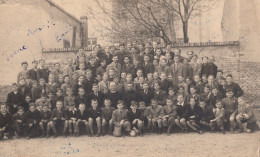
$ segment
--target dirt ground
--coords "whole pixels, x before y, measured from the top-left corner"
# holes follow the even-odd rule
[[[173,157],[173,156],[180,157],[254,157],[260,157],[259,153],[260,143],[260,131],[250,134],[245,133],[237,134],[232,134],[226,133],[225,135],[217,133],[205,133],[201,135],[196,133],[190,133],[186,134],[180,133],[175,133],[170,136],[166,136],[166,134],[158,135],[147,135],[143,137],[113,137],[109,136],[99,137],[92,137],[84,136],[63,138],[65,137],[58,137],[55,139],[51,138],[49,139],[41,138],[26,140],[28,139],[18,139],[6,141],[0,141],[0,157],[47,157],[62,156],[60,157],[69,156],[92,157],[96,156],[99,157],[103,156],[114,157],[118,156],[122,157],[125,156],[129,157],[142,156],[152,156],[160,157],[158,156]]]

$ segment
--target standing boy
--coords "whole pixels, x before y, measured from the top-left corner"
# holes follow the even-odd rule
[[[90,131],[90,133],[91,137],[94,133],[93,128],[93,124],[94,122],[97,126],[98,131],[96,136],[99,137],[101,134],[101,110],[98,106],[98,102],[97,99],[92,99],[91,102],[91,108],[89,110],[89,119],[88,119]]]

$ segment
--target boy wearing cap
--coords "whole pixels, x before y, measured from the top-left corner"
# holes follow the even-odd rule
[[[128,113],[128,118],[131,124],[132,124],[132,128],[135,130],[138,129],[140,135],[143,136],[143,119],[144,121],[143,115],[141,110],[137,109],[138,107],[138,105],[136,101],[131,101],[131,104],[130,109]]]

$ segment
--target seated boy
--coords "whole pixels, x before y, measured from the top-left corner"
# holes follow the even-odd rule
[[[108,123],[109,129],[109,134],[112,135],[113,125],[112,118],[112,114],[115,109],[116,108],[111,107],[111,100],[109,99],[105,99],[104,102],[104,106],[106,106],[101,109],[102,114],[101,118],[102,116],[102,135],[104,136],[106,133],[106,127]]]
[[[54,134],[54,137],[57,137],[57,134],[56,127],[61,126],[63,126],[63,132],[64,136],[66,136],[66,132],[68,127],[68,121],[66,120],[67,118],[66,112],[64,108],[63,107],[63,101],[61,100],[57,100],[56,104],[56,108],[54,109],[52,113],[51,120],[48,124],[50,128],[50,130],[51,128]],[[48,128],[47,130],[47,135],[46,135],[48,139],[50,137]]]
[[[158,105],[158,101],[154,99],[152,99],[151,102],[151,106],[149,107],[149,111],[148,124],[150,120],[150,124],[151,122],[152,124],[152,130],[156,128],[158,128],[158,134],[161,134],[162,132],[162,122],[160,116],[161,113],[163,108],[161,105]],[[151,129],[151,128],[147,128],[150,129]]]
[[[210,120],[214,119],[215,118],[212,108],[206,106],[206,102],[202,99],[200,99],[199,105],[202,111],[201,112],[201,118],[199,122],[200,125],[205,128],[209,129],[210,125],[208,124],[210,124]]]
[[[68,114],[67,112],[68,123],[69,129],[69,134],[72,135],[73,133],[72,129],[72,125],[73,125],[74,133],[75,136],[77,133],[77,121],[78,111],[75,106],[74,103],[68,106],[66,107],[68,107],[67,110]]]
[[[237,123],[239,128],[238,133],[240,133],[244,131],[243,128],[243,123],[247,123],[245,132],[250,133],[256,130],[257,125],[256,123],[256,119],[251,107],[249,104],[246,104],[243,97],[239,97],[238,100],[238,108],[236,118]]]
[[[196,105],[196,101],[194,97],[190,98],[189,102],[189,106],[188,106],[186,121],[187,119],[187,126],[191,128],[193,130],[200,134],[203,133],[199,125],[199,123],[201,115],[201,111],[202,111],[200,107]]]
[[[97,99],[92,99],[91,102],[91,106],[92,106],[89,110],[89,122],[90,134],[92,137],[93,133],[93,124],[94,122],[97,126],[98,131],[96,136],[99,137],[101,134],[101,110],[102,109],[98,108],[98,103]]]
[[[29,138],[37,136],[38,126],[39,128],[39,123],[41,119],[41,116],[40,111],[37,110],[34,103],[30,103],[29,106],[29,110],[26,114],[26,121],[28,129],[28,134],[27,139],[31,139]]]
[[[143,122],[143,132],[147,133],[148,135],[149,133],[148,128],[151,128],[151,120],[149,124],[148,120],[149,114],[149,109],[150,108],[146,107],[146,103],[144,101],[140,101],[139,104],[139,108],[142,113],[143,119],[144,119]]]
[[[184,100],[184,96],[182,94],[178,94],[177,99],[177,118],[175,120],[176,125],[182,130],[180,131],[187,133],[188,131],[188,130],[185,117],[187,116],[187,111],[188,106]]]
[[[85,125],[87,133],[89,133],[89,129],[88,120],[89,116],[87,111],[86,109],[86,105],[84,103],[80,103],[79,106],[78,114],[77,116],[76,129],[74,134],[76,135],[74,136],[79,136],[80,130],[80,125]],[[88,135],[91,136],[91,134]]]
[[[26,131],[25,133],[26,129],[26,121],[25,117],[24,108],[20,106],[18,108],[18,112],[13,116],[14,126],[16,138],[20,138],[21,136],[25,135]]]
[[[131,125],[128,119],[127,114],[128,110],[126,109],[124,109],[124,102],[120,100],[117,103],[117,108],[118,108],[117,110],[113,111],[112,115],[112,119],[114,126],[114,136],[116,136],[117,137],[122,135],[122,128],[128,136],[129,134],[131,129]]]
[[[143,120],[144,120],[143,118],[142,111],[136,108],[138,107],[138,106],[136,101],[131,101],[131,104],[130,109],[128,113],[128,118],[130,122],[131,124],[132,122],[132,126],[133,130],[137,131],[137,134],[139,131],[140,136],[143,136]]]
[[[10,115],[7,111],[7,106],[4,104],[3,103],[0,107],[0,112],[1,110],[0,117],[0,140],[2,139],[4,140],[10,138],[11,132],[10,133],[11,129],[11,125],[12,119],[11,113]]]
[[[13,83],[11,87],[12,89],[13,90],[9,93],[8,93],[7,97],[6,104],[8,107],[7,109],[9,109],[9,113],[13,115],[14,114],[17,112],[17,107],[20,106],[24,99],[22,94],[19,90],[18,92],[18,85],[17,83]]]
[[[44,105],[45,106],[42,106],[41,116],[41,120],[39,124],[42,134],[41,137],[44,137],[48,126],[49,121],[51,120],[52,112],[50,111],[48,106]]]
[[[163,107],[161,114],[163,127],[167,127],[167,135],[169,136],[171,132],[172,128],[173,127],[175,123],[175,119],[177,118],[177,108],[174,104],[173,106],[173,102],[171,98],[167,98],[166,101],[166,106]]]
[[[225,109],[224,109],[221,101],[217,101],[216,106],[217,107],[213,109],[213,114],[214,112],[215,118],[211,120],[210,121],[210,125],[209,123],[211,130],[212,133],[215,129],[217,126],[217,129],[220,129],[221,133],[224,134],[225,134],[224,127],[224,122],[226,121],[225,118]]]
[[[222,100],[223,107],[225,110],[225,117],[227,121],[228,119],[230,126],[230,133],[234,133],[235,121],[235,115],[237,111],[238,106],[238,102],[236,97],[233,96],[234,94],[232,90],[233,89],[227,89],[226,92],[227,97]]]
[[[39,111],[43,110],[40,108],[43,106],[48,106],[49,109],[51,109],[51,105],[47,98],[47,95],[44,93],[42,93],[41,96],[41,98],[37,99],[35,102],[36,107],[38,111]]]

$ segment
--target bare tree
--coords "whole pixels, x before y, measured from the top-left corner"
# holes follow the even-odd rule
[[[198,15],[200,11],[204,11],[209,10],[210,3],[205,1],[217,1],[215,0],[111,0],[112,6],[110,10],[104,5],[104,1],[100,0],[95,0],[97,5],[105,16],[105,24],[98,18],[96,18],[103,27],[105,29],[111,34],[105,36],[113,38],[117,38],[125,41],[142,39],[158,37],[162,39],[166,43],[175,43],[176,41],[175,29],[174,24],[174,20],[181,20],[183,28],[183,38],[185,43],[189,42],[188,41],[188,22],[191,17]],[[89,13],[94,17],[96,17],[93,11]]]

